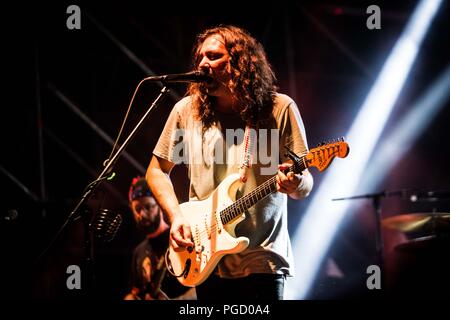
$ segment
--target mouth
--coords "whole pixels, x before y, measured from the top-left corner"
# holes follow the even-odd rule
[[[203,82],[207,84],[207,85],[213,83],[215,80],[212,74],[213,73],[209,71],[207,72],[203,72],[204,76],[203,74]]]

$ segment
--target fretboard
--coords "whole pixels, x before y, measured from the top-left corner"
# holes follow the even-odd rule
[[[254,205],[263,199],[270,194],[277,190],[276,183],[276,176],[273,176],[262,184],[247,194],[237,200],[231,205],[221,211],[220,214],[222,224],[224,225],[228,223]],[[301,172],[308,167],[306,161],[305,156],[302,156],[297,164],[290,167],[283,172],[287,173],[291,171],[295,171],[297,173]]]

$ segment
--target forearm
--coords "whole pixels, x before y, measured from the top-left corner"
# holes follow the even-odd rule
[[[146,177],[147,181],[152,192],[159,205],[168,218],[171,224],[173,220],[180,212],[179,203],[174,190],[173,185],[169,178],[168,173],[165,173],[157,161],[154,157],[151,162],[147,170]]]

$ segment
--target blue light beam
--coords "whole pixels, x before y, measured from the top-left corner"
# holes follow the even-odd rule
[[[305,299],[307,295],[327,250],[338,229],[343,218],[349,206],[349,201],[335,202],[330,201],[336,191],[343,195],[350,195],[355,192],[368,160],[390,114],[417,54],[424,36],[441,2],[440,0],[422,0],[418,5],[409,20],[402,34],[392,50],[352,125],[346,136],[350,147],[350,155],[345,159],[338,159],[331,165],[313,198],[298,229],[293,238],[293,243],[296,271],[296,277],[286,284],[286,299]]]

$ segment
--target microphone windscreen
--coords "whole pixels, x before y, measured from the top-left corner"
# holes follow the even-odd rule
[[[102,209],[93,217],[90,226],[93,233],[95,237],[104,241],[109,242],[113,240],[122,222],[122,216],[119,214],[115,214],[110,210],[106,209]]]

